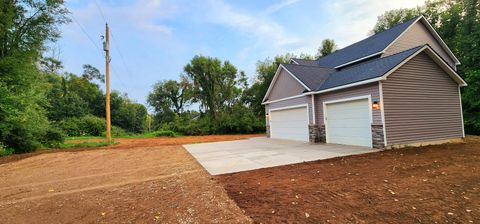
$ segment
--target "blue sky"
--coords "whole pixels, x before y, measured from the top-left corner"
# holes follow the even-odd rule
[[[50,54],[62,60],[66,71],[81,74],[83,64],[91,64],[104,71],[104,61],[101,50],[101,42],[100,37],[104,32],[105,17],[109,24],[113,35],[111,46],[112,61],[111,88],[128,94],[131,98],[140,103],[145,103],[146,97],[156,81],[167,79],[177,79],[184,66],[193,56],[200,54],[231,61],[238,69],[246,72],[252,80],[254,76],[256,61],[288,52],[297,54],[302,53],[314,54],[324,38],[334,38],[340,48],[366,37],[376,21],[377,16],[387,10],[421,5],[424,1],[414,0],[398,0],[394,1],[376,0],[346,0],[342,1],[328,0],[281,0],[277,1],[267,0],[234,1],[220,0],[95,0],[67,0],[67,6],[71,12],[72,22],[61,27],[62,38],[52,46]]]

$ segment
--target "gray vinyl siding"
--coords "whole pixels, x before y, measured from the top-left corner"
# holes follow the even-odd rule
[[[279,74],[275,82],[272,87],[271,91],[268,97],[267,97],[269,101],[271,101],[284,98],[298,95],[302,94],[305,89],[302,85],[289,74],[284,70],[282,69]]]
[[[368,84],[363,85],[335,91],[315,95],[315,102],[316,120],[318,124],[324,124],[323,111],[323,102],[326,101],[337,100],[354,97],[360,96],[371,95],[372,102],[376,101],[380,103],[379,91],[379,87],[378,82],[374,83]],[[372,109],[373,120],[373,124],[382,124],[381,110],[377,109]]]
[[[304,96],[300,97],[287,100],[277,102],[265,105],[266,113],[268,113],[269,109],[274,109],[278,108],[294,106],[304,104],[308,104],[309,115],[309,119],[310,123],[313,123],[312,105],[311,102],[311,96]]]
[[[383,83],[383,94],[387,145],[416,143],[454,138],[463,137],[461,109],[458,88],[458,84],[446,73],[425,53],[420,53],[389,76]]]
[[[411,26],[408,30],[389,47],[386,50],[384,56],[392,55],[393,54],[410,49],[417,46],[425,44],[429,44],[451,67],[455,68],[455,63],[452,59],[440,44],[432,35],[430,32],[422,22],[417,22]]]

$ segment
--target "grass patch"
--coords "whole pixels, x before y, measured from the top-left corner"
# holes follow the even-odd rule
[[[109,145],[107,142],[103,141],[99,142],[89,142],[71,143],[69,142],[61,143],[59,146],[60,149],[77,148],[85,148],[96,147],[100,147]],[[116,143],[111,143],[114,144]]]
[[[164,137],[174,137],[185,136],[182,134],[177,132],[166,130],[158,130],[160,131],[149,132],[145,133],[128,135],[124,136],[120,136],[123,138],[145,138]]]
[[[99,139],[103,139],[106,137],[96,136],[74,136],[70,137],[65,137],[65,140],[84,140]]]

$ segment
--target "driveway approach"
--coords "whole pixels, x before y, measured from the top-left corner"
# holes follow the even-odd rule
[[[374,149],[363,147],[351,146],[332,144],[312,144],[300,142],[265,138],[265,136],[243,140],[196,144],[183,145],[211,175],[215,175],[245,171],[263,168],[325,159],[336,157],[373,152],[379,151]]]

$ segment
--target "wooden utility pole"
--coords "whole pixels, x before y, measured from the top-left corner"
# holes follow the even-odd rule
[[[110,80],[109,67],[110,61],[109,34],[109,30],[108,23],[106,24],[105,37],[104,46],[104,50],[106,54],[105,56],[106,68],[106,139],[108,144],[112,143],[111,142],[111,127],[110,106]]]

